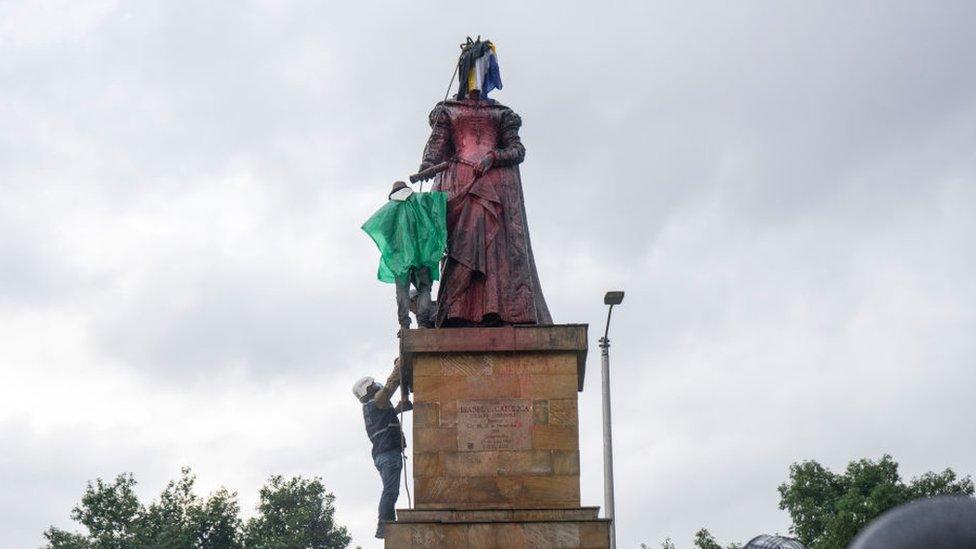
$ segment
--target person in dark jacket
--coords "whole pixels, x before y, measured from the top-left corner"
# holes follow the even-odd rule
[[[400,366],[398,358],[394,362],[394,369],[384,386],[368,376],[357,381],[353,387],[353,393],[361,402],[367,436],[372,444],[372,457],[376,468],[380,474],[383,486],[379,504],[376,538],[384,538],[385,522],[396,520],[395,506],[399,493],[400,476],[403,468],[402,453],[407,444],[398,418],[399,412],[412,410],[412,405],[409,400],[403,400],[394,407],[390,398],[400,385]]]

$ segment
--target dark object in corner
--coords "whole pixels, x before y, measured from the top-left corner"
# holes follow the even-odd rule
[[[858,535],[850,545],[850,549],[949,549],[976,548],[976,500],[962,496],[940,496],[916,500],[897,507],[885,513],[867,525]]]

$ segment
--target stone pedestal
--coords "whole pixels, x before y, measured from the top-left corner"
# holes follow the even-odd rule
[[[580,507],[579,458],[577,395],[583,386],[587,345],[586,325],[410,330],[401,337],[401,353],[406,385],[412,389],[414,404],[413,436],[414,510],[398,509],[398,521],[387,526],[386,548],[470,547],[475,548],[504,547],[609,547],[607,522],[597,518],[597,509]]]

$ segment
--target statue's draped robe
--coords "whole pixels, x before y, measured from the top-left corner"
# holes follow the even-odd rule
[[[438,295],[437,326],[466,326],[512,324],[551,324],[552,320],[542,292],[530,244],[518,163],[522,162],[525,152],[518,134],[522,119],[510,109],[492,101],[465,100],[440,102],[430,114],[431,134],[424,152],[421,169],[449,160],[449,168],[438,176],[434,188],[448,194],[447,214],[448,248]],[[485,154],[493,150],[496,158],[490,170],[480,177],[475,177],[475,167]]]

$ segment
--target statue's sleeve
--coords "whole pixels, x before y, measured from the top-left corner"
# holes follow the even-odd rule
[[[450,122],[447,110],[443,105],[438,105],[431,112],[429,116],[429,121],[431,128],[431,133],[424,150],[420,171],[428,168],[446,160],[452,155],[452,148],[450,126]]]
[[[509,166],[519,164],[524,160],[525,150],[522,144],[518,133],[522,122],[518,114],[507,108],[502,114],[501,119],[501,147],[495,151],[494,166]]]

